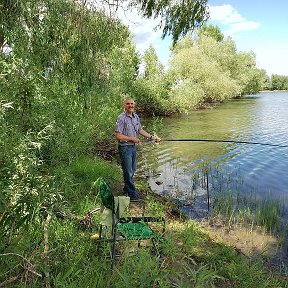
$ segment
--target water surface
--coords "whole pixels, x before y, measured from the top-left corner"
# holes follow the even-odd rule
[[[205,196],[207,192],[204,185],[196,181],[198,173],[205,167],[209,168],[208,177],[209,189],[214,190],[229,189],[242,195],[252,193],[259,199],[276,199],[286,204],[288,196],[288,148],[281,148],[270,146],[230,143],[182,142],[163,142],[158,145],[146,144],[142,146],[143,153],[138,164],[139,169],[138,173],[146,174],[152,189],[157,193],[167,195],[180,201],[185,205],[190,205],[189,195],[200,196],[199,205],[205,205],[205,199],[201,196]],[[193,111],[187,116],[168,118],[163,119],[161,130],[158,134],[164,139],[219,139],[237,141],[244,141],[288,145],[288,92],[264,92],[255,95],[223,103],[212,109]],[[148,128],[150,123],[145,123]]]

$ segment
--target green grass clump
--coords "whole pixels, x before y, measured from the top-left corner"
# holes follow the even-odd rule
[[[147,185],[137,181],[137,187],[143,194],[147,194],[147,215],[165,216],[166,220],[166,238],[162,245],[163,254],[162,258],[156,257],[152,252],[149,242],[143,243],[138,247],[138,242],[123,242],[116,247],[120,257],[117,257],[116,268],[111,272],[111,262],[109,258],[109,245],[104,245],[103,250],[98,250],[98,243],[90,238],[98,229],[100,212],[93,213],[91,226],[79,225],[79,217],[83,217],[91,210],[100,207],[97,188],[93,184],[97,177],[102,176],[106,178],[108,182],[114,181],[113,185],[120,185],[121,174],[118,168],[111,163],[107,164],[98,159],[91,160],[84,157],[76,160],[70,166],[64,167],[58,175],[63,175],[57,183],[62,196],[62,203],[58,203],[59,208],[77,217],[69,217],[68,213],[62,218],[51,210],[51,220],[48,226],[48,241],[45,246],[43,238],[47,214],[36,216],[38,225],[34,225],[32,229],[28,231],[23,227],[16,231],[11,227],[11,239],[6,239],[5,244],[1,243],[0,266],[0,283],[12,283],[6,287],[43,287],[45,281],[52,287],[95,287],[99,288],[114,287],[183,287],[222,287],[288,287],[287,283],[278,276],[264,268],[260,261],[254,261],[236,252],[234,248],[212,239],[200,224],[192,220],[185,220],[182,216],[177,218],[171,211],[176,207],[168,201],[153,195]],[[43,257],[43,251],[49,244],[48,259]]]
[[[256,197],[251,196],[247,197],[245,195],[241,197],[238,193],[237,197],[234,197],[231,191],[224,193],[214,193],[213,200],[213,209],[211,217],[212,217],[218,214],[221,214],[225,222],[230,226],[233,224],[239,224],[249,226],[253,229],[253,226],[260,226],[264,228],[267,232],[272,233],[278,233],[281,227],[281,211],[282,207],[280,201],[276,201],[267,199],[261,200],[256,200]]]
[[[75,178],[75,179],[83,184],[87,187],[90,187],[92,183],[96,181],[100,177],[102,177],[111,183],[116,181],[120,181],[119,172],[119,168],[114,164],[105,162],[104,160],[99,157],[92,158],[82,156],[75,160],[70,164],[68,168],[70,172]]]

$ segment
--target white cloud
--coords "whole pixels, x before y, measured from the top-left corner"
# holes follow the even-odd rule
[[[143,53],[151,44],[155,49],[160,61],[167,67],[170,54],[169,48],[172,42],[170,37],[161,40],[162,31],[159,29],[155,32],[155,27],[160,23],[160,19],[145,19],[140,16],[135,9],[125,11],[119,8],[117,16],[125,25],[129,26],[130,31],[133,33],[137,50],[143,55]],[[210,21],[219,26],[222,32],[226,36],[232,36],[234,39],[236,32],[257,30],[260,26],[260,23],[254,21],[250,21],[246,19],[235,9],[230,5],[227,4],[219,6],[209,6],[210,14]],[[268,75],[275,73],[282,75],[286,75],[284,67],[288,67],[288,58],[283,57],[283,55],[288,55],[288,48],[278,46],[274,47],[267,47],[267,45],[253,45],[252,42],[241,42],[241,37],[236,44],[241,46],[241,51],[254,51],[256,55],[257,65],[259,68],[263,68],[267,71]]]
[[[235,9],[230,5],[226,4],[219,6],[209,6],[210,16],[210,22],[219,26],[222,32],[226,36],[231,36],[236,42],[237,47],[242,51],[252,51],[256,54],[257,67],[265,69],[268,75],[271,76],[271,74],[287,75],[288,58],[282,55],[288,55],[288,49],[287,45],[284,41],[284,39],[271,43],[265,39],[266,35],[263,36],[261,41],[253,41],[253,33],[247,34],[243,37],[236,35],[239,32],[256,30],[260,27],[260,23],[254,21],[250,21],[246,19]]]
[[[120,9],[117,14],[117,16],[124,24],[128,26],[130,30],[133,34],[137,49],[141,54],[152,44],[154,47],[161,36],[161,31],[159,30],[155,31],[155,27],[159,24],[160,20],[158,19],[145,19],[141,17],[135,10],[130,10],[125,12],[124,10]]]
[[[230,24],[245,21],[245,20],[231,5],[225,4],[226,5],[216,6],[209,6],[210,15],[210,19],[213,20],[215,20],[221,22],[225,24]]]
[[[224,31],[224,35],[226,36],[230,36],[235,33],[243,31],[256,30],[260,25],[259,23],[251,21],[247,21],[243,22],[240,22],[231,24],[230,29]]]
[[[249,21],[247,20],[234,9],[231,5],[225,4],[226,5],[216,6],[209,6],[210,16],[210,21],[213,21],[218,22],[227,27],[227,29],[222,31],[225,36],[231,36],[236,33],[242,31],[246,31],[253,30],[257,29],[260,25],[260,23],[253,21]]]

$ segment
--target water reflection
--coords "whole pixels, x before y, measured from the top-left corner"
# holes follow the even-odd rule
[[[204,207],[207,202],[207,188],[203,182],[204,174],[198,175],[199,183],[195,182],[195,174],[200,173],[205,167],[209,169],[209,185],[210,190],[223,189],[230,189],[244,195],[253,192],[258,199],[271,198],[286,201],[288,193],[288,178],[286,174],[288,166],[288,148],[281,148],[266,146],[231,143],[181,142],[164,142],[159,145],[147,144],[142,146],[143,152],[143,157],[139,162],[139,172],[148,176],[151,187],[155,192],[171,196],[185,205],[193,201],[198,202],[198,207]],[[216,139],[259,142],[288,145],[288,118],[287,114],[288,102],[288,93],[260,93],[255,96],[233,101],[220,105],[214,109],[196,111],[185,117],[163,119],[163,128],[160,134],[162,138],[183,139]]]

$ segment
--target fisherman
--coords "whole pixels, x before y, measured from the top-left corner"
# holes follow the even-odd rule
[[[142,135],[149,140],[153,140],[157,142],[162,140],[157,136],[152,135],[144,130],[142,128],[139,117],[135,112],[135,101],[131,98],[126,98],[124,101],[124,112],[119,115],[116,122],[115,136],[118,141],[118,149],[121,161],[121,165],[123,173],[124,182],[124,186],[123,190],[124,194],[129,196],[131,200],[135,200],[139,199],[139,195],[136,191],[133,179],[136,169],[136,144],[140,143],[140,139],[137,138],[138,134]]]

